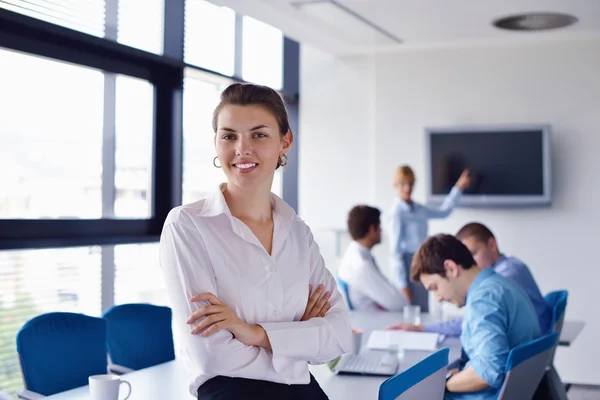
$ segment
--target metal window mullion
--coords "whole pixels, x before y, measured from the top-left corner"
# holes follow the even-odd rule
[[[235,19],[234,54],[234,76],[242,80],[243,70],[243,31],[243,15],[236,13]]]
[[[289,119],[292,131],[294,135],[294,144],[288,152],[288,162],[284,169],[282,180],[283,180],[283,200],[299,213],[298,196],[298,179],[299,165],[298,161],[300,137],[299,130],[299,77],[300,47],[299,43],[284,36],[283,51],[283,91],[286,97]]]
[[[105,72],[104,79],[103,137],[102,156],[102,218],[115,218],[114,208],[116,196],[115,174],[116,164],[116,74]],[[114,285],[115,277],[114,246],[101,246],[101,307],[103,312],[114,304]],[[105,38],[116,42],[118,33],[118,0],[107,0],[105,14]]]

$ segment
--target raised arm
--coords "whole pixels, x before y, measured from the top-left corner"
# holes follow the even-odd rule
[[[273,354],[273,360],[276,370],[278,367],[277,359],[281,357],[306,361],[314,364],[327,362],[350,350],[351,332],[348,312],[342,297],[338,291],[335,279],[326,268],[318,247],[308,227],[306,227],[309,242],[310,266],[310,284],[316,289],[321,283],[324,287],[323,292],[332,293],[329,299],[330,307],[323,318],[318,317],[303,321],[261,323],[269,338]]]
[[[426,214],[428,219],[440,218],[444,218],[451,214],[453,210],[458,202],[463,192],[470,184],[471,179],[470,175],[469,170],[464,170],[454,186],[444,200],[443,204],[438,208],[434,208],[426,207]]]
[[[169,214],[160,239],[160,262],[173,312],[174,326],[189,369],[196,375],[221,375],[254,379],[263,379],[272,362],[267,350],[254,346],[248,346],[235,339],[229,330],[221,330],[207,337],[191,334],[192,327],[185,322],[190,315],[209,303],[205,302],[195,303],[189,300],[198,293],[209,292],[218,296],[215,278],[204,241],[188,216],[175,209]]]

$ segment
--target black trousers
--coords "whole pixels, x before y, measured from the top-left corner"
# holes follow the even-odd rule
[[[327,400],[328,398],[321,388],[318,383],[311,374],[310,379],[310,383],[305,385],[301,384],[286,385],[267,381],[219,376],[212,378],[199,387],[197,394],[198,400],[231,400],[246,399],[277,400],[281,399],[290,400]]]

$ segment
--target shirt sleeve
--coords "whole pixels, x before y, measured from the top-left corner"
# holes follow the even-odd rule
[[[445,198],[443,203],[440,208],[435,208],[425,207],[426,215],[427,219],[441,218],[445,218],[451,214],[462,195],[462,193],[455,185],[450,192]]]
[[[393,209],[392,215],[390,221],[390,233],[391,269],[394,283],[400,290],[409,286],[409,273],[410,265],[404,265],[402,243],[404,239],[402,236],[402,217],[400,208],[397,204]]]
[[[364,260],[364,264],[360,270],[360,272],[352,284],[352,288],[357,290],[388,311],[401,311],[404,306],[408,304],[407,298],[396,288],[390,283],[386,277],[382,274],[374,263],[368,260]]]
[[[435,322],[430,322],[423,324],[424,330],[427,332],[433,332],[442,334],[448,336],[457,337],[461,334],[463,318],[459,317],[454,319],[442,322],[437,321]]]
[[[503,383],[506,363],[510,348],[507,332],[508,328],[507,326],[506,317],[496,304],[492,303],[489,299],[479,298],[472,301],[469,306],[469,316],[467,320],[471,334],[469,340],[472,350],[469,355],[469,363],[477,374],[493,388],[499,388]]]
[[[331,306],[324,318],[313,318],[307,321],[278,322],[260,323],[267,333],[272,349],[275,368],[277,371],[280,357],[306,361],[313,364],[319,364],[328,362],[344,353],[349,352],[351,341],[351,329],[348,312],[342,296],[337,289],[337,285],[333,276],[326,268],[318,246],[314,239],[312,234],[307,226],[310,260],[310,276],[309,283],[315,288],[320,284],[324,285],[324,292],[331,292],[330,301]]]
[[[196,376],[200,375],[242,377],[253,379],[263,379],[272,367],[272,360],[270,354],[260,347],[248,346],[235,339],[229,331],[223,330],[207,337],[190,334],[192,327],[186,323],[187,318],[195,311],[205,304],[189,302],[191,296],[207,291],[218,297],[215,277],[205,244],[199,232],[187,215],[174,209],[167,219],[160,240],[160,263],[173,312],[174,328],[178,334],[179,344],[189,371]]]

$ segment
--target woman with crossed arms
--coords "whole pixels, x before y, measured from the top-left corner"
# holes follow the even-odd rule
[[[310,229],[283,200],[270,192],[275,170],[287,163],[287,153],[292,145],[293,139],[285,106],[278,93],[268,87],[236,83],[225,89],[213,117],[214,142],[217,155],[213,161],[214,166],[224,170],[227,180],[213,194],[200,201],[173,209],[166,218],[160,242],[160,261],[173,311],[175,331],[190,378],[190,391],[201,400],[250,398],[273,399],[324,399],[328,398],[308,370],[309,363],[325,363],[348,351],[351,339],[348,313],[333,277],[326,268]]]

